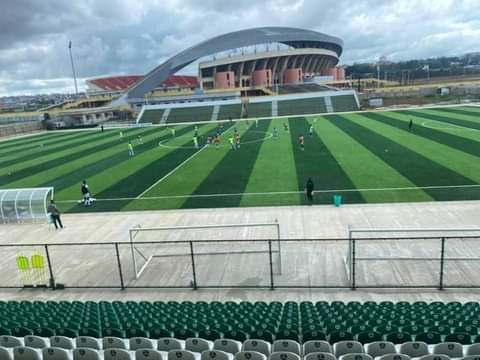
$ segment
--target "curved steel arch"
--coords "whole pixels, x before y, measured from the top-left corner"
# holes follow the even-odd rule
[[[343,49],[343,41],[335,37],[314,31],[294,28],[282,27],[262,27],[238,31],[225,34],[215,37],[200,43],[185,50],[172,57],[151,71],[139,82],[128,90],[125,95],[127,99],[131,100],[136,99],[143,99],[145,95],[178,71],[199,59],[206,56],[220,52],[245,46],[250,46],[263,43],[272,42],[282,43],[297,48],[325,48],[334,51],[339,58]]]

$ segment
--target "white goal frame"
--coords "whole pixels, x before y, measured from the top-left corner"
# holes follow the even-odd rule
[[[135,245],[135,238],[142,232],[150,232],[184,230],[222,229],[223,228],[239,228],[262,227],[273,227],[275,230],[274,238],[268,239],[241,239],[242,241],[255,240],[274,241],[277,245],[274,250],[272,246],[271,253],[278,254],[278,274],[282,273],[281,238],[280,225],[277,219],[273,222],[269,223],[229,224],[215,225],[174,226],[146,227],[145,228],[138,224],[129,230],[129,237],[131,252],[134,274],[134,279],[137,280],[148,266],[153,259],[168,256],[190,256],[191,253],[160,255],[156,254],[146,255]],[[218,252],[203,252],[195,253],[195,256],[202,255],[215,255],[236,254],[259,253],[267,253],[270,251],[261,250],[255,251],[240,251]],[[205,243],[205,241],[199,240],[179,240],[179,243],[184,242],[197,243]],[[145,262],[140,268],[137,263],[137,258],[138,254]],[[147,244],[153,244],[156,242],[148,241]],[[218,241],[236,241],[226,239]],[[162,241],[157,241],[158,244],[165,243]]]

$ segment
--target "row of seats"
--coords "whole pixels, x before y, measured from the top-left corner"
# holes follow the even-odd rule
[[[238,341],[229,339],[219,339],[213,342],[205,339],[195,338],[184,340],[172,338],[153,339],[139,338],[124,339],[112,337],[106,337],[102,339],[87,337],[79,337],[75,339],[59,336],[48,338],[33,336],[27,336],[23,339],[9,336],[1,336],[0,341],[0,347],[9,348],[25,347],[39,349],[43,349],[52,347],[70,350],[77,348],[88,348],[96,350],[122,349],[132,351],[148,349],[166,352],[180,350],[184,350],[196,353],[202,353],[206,351],[219,350],[233,355],[242,351],[255,351],[269,358],[271,354],[285,352],[303,356],[313,353],[331,354],[336,357],[348,354],[366,354],[374,358],[384,355],[393,354],[402,354],[411,357],[419,357],[432,354],[437,355],[444,355],[454,358],[473,355],[480,356],[480,343],[471,345],[464,345],[452,342],[446,342],[433,345],[429,345],[423,342],[408,342],[396,345],[390,342],[381,341],[369,343],[364,345],[355,341],[342,341],[332,345],[325,341],[308,341],[302,345],[292,340],[279,340],[272,343],[257,339],[248,340],[242,343]]]
[[[399,343],[410,341],[422,341],[432,344],[445,341],[467,344],[480,342],[480,305],[475,302],[462,304],[458,302],[445,303],[439,302],[428,303],[386,302],[376,303],[344,302],[300,302],[272,303],[258,302],[210,302],[124,302],[82,302],[0,301],[0,335],[24,336],[33,335],[48,337],[57,335],[70,337],[85,336],[97,337],[112,336],[125,338],[138,337],[158,338],[171,337],[183,339],[199,337],[211,340],[226,338],[242,341],[249,339],[260,339],[272,342],[278,339],[287,339],[303,342],[314,340],[327,340],[331,343],[346,340],[354,340],[364,343],[383,340]]]

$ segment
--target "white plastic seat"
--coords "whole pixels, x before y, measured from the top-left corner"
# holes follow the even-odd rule
[[[304,356],[304,360],[337,360],[337,359],[333,353],[329,352],[311,352]]]
[[[186,350],[170,350],[168,353],[168,360],[200,360],[200,354],[196,353]]]
[[[267,360],[267,358],[264,354],[254,351],[240,351],[234,355],[234,360]]]
[[[271,344],[268,342],[263,340],[257,339],[250,339],[244,341],[242,347],[242,351],[255,351],[263,354],[268,357],[270,356],[271,352]]]
[[[240,351],[241,351],[241,342],[235,340],[229,339],[218,339],[214,341],[214,344],[213,349],[216,350],[220,350],[234,355]]]
[[[299,355],[292,352],[284,351],[279,351],[277,352],[273,352],[270,356],[269,360],[299,360],[301,359]]]
[[[465,355],[467,356],[476,355],[480,355],[480,343],[476,343],[474,344],[465,346]]]
[[[174,338],[159,338],[157,342],[157,346],[158,350],[164,351],[177,350],[181,350],[185,349],[185,343],[183,340],[179,340]]]
[[[40,360],[42,359],[41,352],[39,349],[30,348],[30,347],[19,346],[14,348],[13,353],[13,359],[16,360]]]
[[[76,347],[79,348],[88,348],[98,350],[102,350],[103,346],[102,342],[98,339],[93,337],[85,336],[80,336],[75,339]]]
[[[384,341],[376,341],[371,343],[367,343],[365,346],[365,352],[374,358],[380,356],[388,354],[396,354],[396,350],[395,346],[392,342]]]
[[[201,360],[233,360],[234,357],[233,354],[229,353],[219,350],[206,350],[201,353]]]
[[[71,360],[73,357],[71,353],[71,350],[67,350],[62,348],[54,347],[47,347],[42,349],[42,359],[45,360]]]
[[[169,354],[165,352],[152,349],[139,349],[135,351],[135,360],[167,360]]]
[[[301,347],[299,343],[293,340],[275,340],[273,344],[272,349],[272,353],[279,352],[288,352],[296,354],[300,356],[301,354]]]
[[[134,337],[129,339],[129,348],[132,352],[133,351],[140,349],[156,349],[155,342],[150,339],[142,337]]]
[[[73,339],[63,336],[53,336],[51,337],[50,338],[50,346],[53,347],[57,347],[65,349],[70,350],[74,349],[75,347]]]
[[[418,358],[416,359],[423,360],[450,360],[450,357],[446,355],[442,354],[429,354]]]
[[[91,348],[77,348],[73,350],[73,360],[101,360],[102,358],[102,354],[99,350]]]
[[[312,340],[305,342],[303,345],[303,354],[304,356],[311,353],[332,353],[333,355],[333,350],[331,345],[327,341],[321,340]]]
[[[434,344],[432,353],[436,355],[437,354],[441,354],[449,356],[451,358],[456,358],[463,357],[463,347],[460,343],[454,342],[442,342],[444,343]]]
[[[424,356],[429,354],[429,350],[428,346],[425,342],[421,342],[415,341],[416,342],[409,341],[411,342],[405,342],[400,345],[398,353],[404,354],[410,356],[411,358]]]
[[[364,353],[364,349],[362,344],[360,342],[356,341],[344,340],[346,341],[340,341],[334,344],[333,349],[335,354],[337,358],[343,355],[353,353],[351,354],[355,354]]]
[[[50,346],[50,342],[48,338],[44,338],[39,336],[32,335],[28,335],[24,337],[24,345],[33,348],[42,349]]]
[[[386,354],[376,358],[375,360],[409,360],[411,359],[410,356],[409,356],[405,354]]]
[[[350,353],[342,355],[339,358],[339,360],[373,360],[372,356],[369,355],[364,353]]]
[[[8,348],[0,347],[0,360],[13,360],[13,348]]]
[[[116,337],[108,336],[103,338],[103,344],[102,342],[103,348],[104,350],[111,349],[120,349],[127,350],[128,348],[128,341],[124,339]]]
[[[0,346],[6,348],[12,348],[20,346],[24,346],[24,340],[21,338],[16,337],[7,335],[3,335],[1,336],[0,337]]]
[[[464,360],[480,360],[480,355],[468,355],[466,356],[465,356],[461,359]]]
[[[115,348],[110,348],[105,350],[104,349],[103,354],[104,360],[134,360],[134,357],[133,357],[131,352],[127,350],[123,349]]]
[[[185,342],[185,349],[194,352],[202,353],[203,351],[212,350],[213,348],[213,342],[211,341],[199,338],[187,338]]]

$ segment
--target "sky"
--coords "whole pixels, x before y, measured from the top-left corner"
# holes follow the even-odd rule
[[[85,79],[108,75],[131,74],[143,74],[181,50],[214,36],[227,32],[259,26],[289,26],[315,30],[344,39],[344,51],[340,63],[349,64],[355,62],[376,61],[381,55],[392,61],[465,54],[480,51],[480,11],[479,0],[247,0],[85,0],[78,1],[58,0],[0,0],[0,96],[74,91],[68,48],[70,39],[81,91],[85,88]]]

